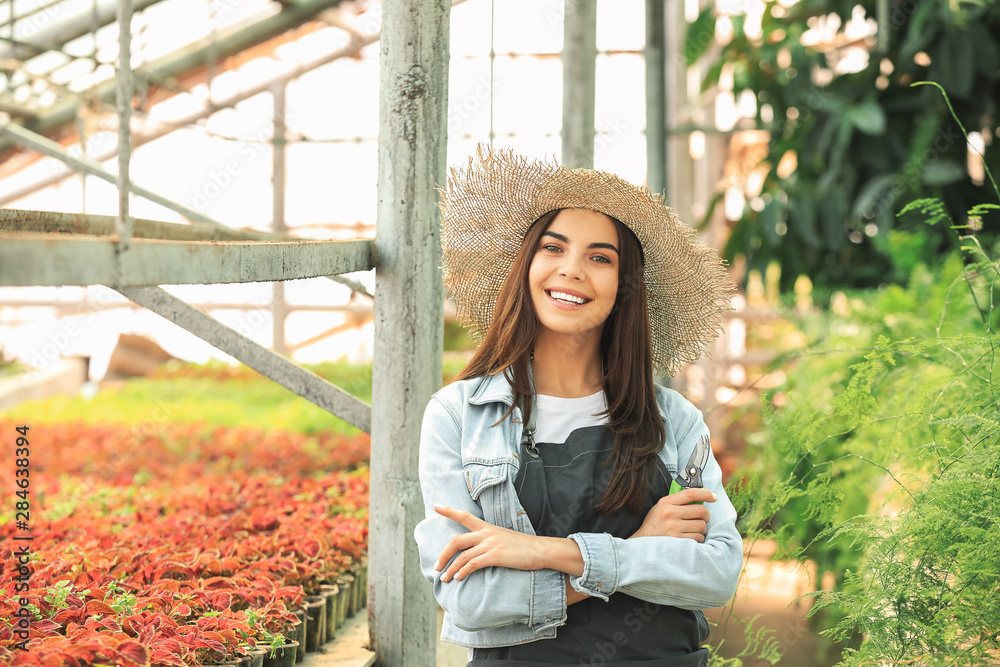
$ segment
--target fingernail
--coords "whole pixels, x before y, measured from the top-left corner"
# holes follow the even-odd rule
[[[444,505],[438,503],[434,503],[433,508],[437,510],[438,509],[443,509],[444,507]]]
[[[712,495],[713,497],[713,501],[716,501],[718,499],[716,494],[713,491]]]
[[[441,566],[440,561],[436,561],[434,565],[434,569],[436,570],[440,570],[441,568]]]

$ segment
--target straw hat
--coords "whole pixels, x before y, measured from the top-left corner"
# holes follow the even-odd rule
[[[681,222],[672,209],[665,206],[661,197],[607,172],[561,167],[553,161],[530,160],[509,150],[492,150],[482,143],[464,168],[453,168],[440,204],[443,220],[442,236],[444,281],[449,297],[454,300],[459,320],[476,340],[481,342],[491,323],[498,294],[530,225],[542,215],[555,209],[578,208],[599,211],[624,223],[640,241],[643,251],[654,368],[674,375],[684,363],[695,362],[721,330],[721,313],[730,309],[730,294],[734,287],[716,251],[694,241],[695,231]]]

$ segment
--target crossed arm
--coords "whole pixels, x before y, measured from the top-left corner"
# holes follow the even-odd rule
[[[439,581],[461,580],[477,570],[487,567],[505,567],[527,571],[547,568],[565,573],[568,605],[588,597],[572,588],[568,576],[580,577],[584,570],[584,561],[579,547],[573,539],[531,535],[493,525],[466,511],[435,504],[434,509],[439,514],[460,524],[470,532],[453,536],[439,556],[434,566],[437,571],[444,569]],[[710,516],[707,508],[698,502],[709,503],[716,500],[716,495],[707,489],[691,488],[661,498],[649,511],[638,531],[629,538],[656,536],[670,536],[704,542]]]

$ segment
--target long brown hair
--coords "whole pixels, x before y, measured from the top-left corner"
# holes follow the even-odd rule
[[[615,304],[604,325],[600,346],[605,371],[603,386],[608,406],[607,414],[614,437],[608,488],[595,508],[604,515],[626,507],[633,513],[641,513],[648,493],[657,454],[665,442],[665,432],[656,402],[652,366],[651,335],[648,319],[646,288],[643,271],[643,251],[637,238],[623,223],[612,217],[619,236],[619,281]],[[492,321],[484,339],[467,365],[454,379],[461,380],[502,372],[514,391],[514,403],[499,421],[508,417],[519,402],[531,394],[528,366],[538,328],[538,319],[531,298],[528,277],[530,266],[541,237],[561,208],[542,215],[529,229],[498,295]],[[530,414],[531,402],[526,402],[523,418],[526,424]]]

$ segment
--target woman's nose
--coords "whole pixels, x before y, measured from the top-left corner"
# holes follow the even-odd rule
[[[582,280],[584,273],[582,266],[582,262],[577,258],[571,257],[568,252],[567,254],[563,256],[563,261],[559,269],[560,276],[578,280]]]

